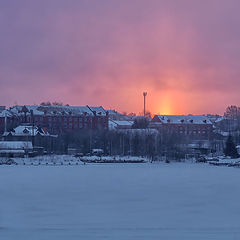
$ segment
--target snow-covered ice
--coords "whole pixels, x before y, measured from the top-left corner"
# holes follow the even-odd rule
[[[162,164],[92,164],[73,166],[26,166],[21,165],[13,166],[0,166],[0,239],[8,240],[17,239],[51,240],[94,239],[132,239],[197,240],[209,239],[224,240],[240,239],[240,192],[239,183],[240,169],[226,167],[222,168],[203,164],[176,163]]]

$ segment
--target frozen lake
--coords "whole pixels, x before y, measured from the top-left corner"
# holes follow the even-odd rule
[[[142,239],[146,240],[159,239],[205,240],[210,239],[223,240],[240,239],[240,169],[223,167],[216,167],[200,164],[173,163],[175,164],[139,164],[99,165],[57,166],[0,166],[0,238],[5,240],[14,239],[55,240],[88,239]]]

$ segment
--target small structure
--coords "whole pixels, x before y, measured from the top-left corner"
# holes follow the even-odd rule
[[[17,141],[0,141],[0,156],[3,157],[25,157],[23,156],[28,154],[28,153],[33,151],[33,147],[31,142]]]
[[[131,129],[134,122],[133,121],[121,120],[110,120],[109,118],[109,128],[110,130],[119,129]]]
[[[100,156],[104,153],[103,149],[92,149],[92,154],[95,155]]]

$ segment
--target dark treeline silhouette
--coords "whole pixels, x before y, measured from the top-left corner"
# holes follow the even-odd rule
[[[185,157],[186,151],[184,147],[189,141],[173,133],[169,134],[169,133],[163,131],[160,133],[159,131],[152,129],[135,129],[137,128],[123,131],[119,130],[87,130],[85,129],[77,131],[72,132],[64,132],[59,135],[53,147],[52,151],[56,153],[67,153],[69,148],[76,149],[78,153],[87,154],[91,154],[93,149],[103,149],[105,155],[118,155],[145,156],[150,158],[153,160],[160,156],[164,156],[170,159],[181,159]]]
[[[54,101],[54,102],[47,101],[45,102],[41,102],[40,105],[43,106],[69,106],[69,104],[64,104],[61,102]]]

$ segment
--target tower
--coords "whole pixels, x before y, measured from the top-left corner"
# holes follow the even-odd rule
[[[144,116],[145,118],[146,110],[146,100],[147,92],[143,92],[144,102]]]

